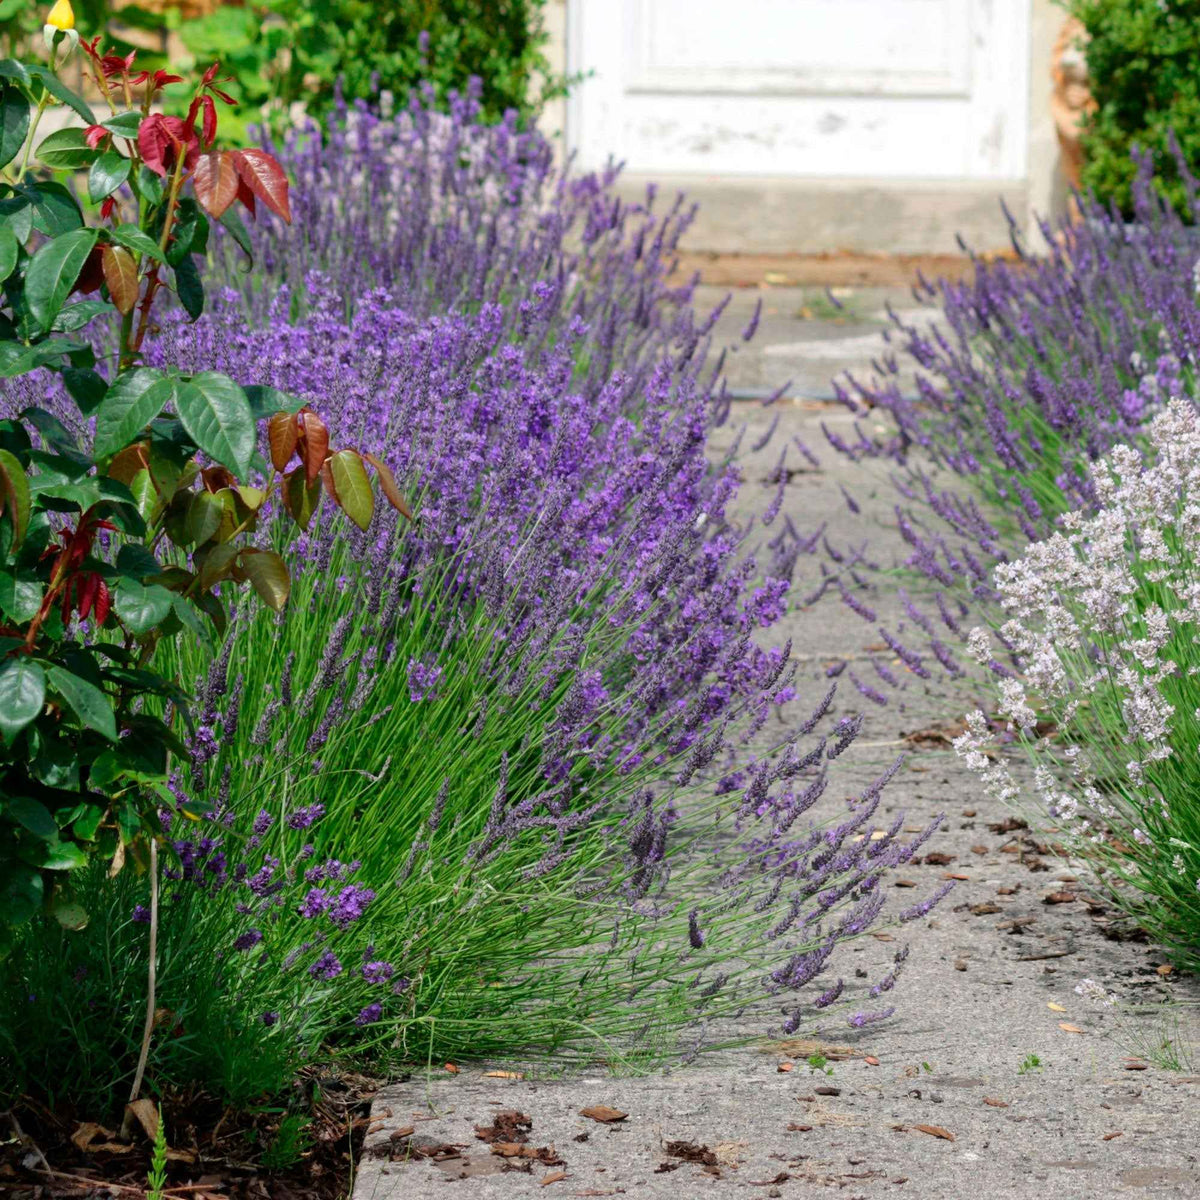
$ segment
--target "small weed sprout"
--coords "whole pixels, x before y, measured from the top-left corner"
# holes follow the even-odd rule
[[[281,1120],[275,1138],[263,1151],[261,1164],[264,1169],[272,1172],[288,1170],[295,1166],[311,1146],[310,1128],[312,1123],[308,1118],[298,1114],[289,1114]]]
[[[809,1056],[807,1060],[807,1064],[812,1072],[829,1076],[833,1076],[833,1068],[829,1064],[825,1055],[818,1051]]]
[[[164,1120],[162,1114],[161,1106],[159,1106],[157,1124],[152,1155],[147,1184],[147,1200],[162,1200],[166,1181],[166,1169],[168,1145]]]
[[[1044,1065],[1037,1054],[1030,1053],[1027,1054],[1018,1068],[1018,1074],[1023,1075],[1041,1072]]]

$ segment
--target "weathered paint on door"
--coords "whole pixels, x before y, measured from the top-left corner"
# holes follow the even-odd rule
[[[581,166],[596,167],[615,155],[633,171],[830,178],[993,180],[1024,177],[1029,81],[1030,0],[569,0],[569,66],[592,75],[578,86],[568,108],[567,139]]]

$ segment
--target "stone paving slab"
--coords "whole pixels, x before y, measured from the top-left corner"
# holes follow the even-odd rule
[[[936,859],[906,868],[900,877],[919,886],[896,897],[923,897],[949,874],[966,876],[930,919],[847,946],[836,969],[847,976],[860,962],[873,979],[904,938],[912,947],[894,997],[899,1010],[891,1021],[859,1031],[831,1023],[816,1036],[851,1052],[818,1075],[805,1062],[810,1046],[760,1045],[640,1078],[618,1078],[599,1070],[558,1078],[552,1064],[524,1069],[523,1080],[487,1077],[491,1064],[464,1064],[459,1074],[421,1071],[380,1091],[354,1200],[628,1195],[632,1197],[817,1196],[958,1200],[973,1195],[1064,1200],[1117,1196],[1200,1196],[1200,1007],[1181,1010],[1179,1031],[1151,1019],[1123,1018],[1083,1001],[1072,989],[1085,976],[1140,1001],[1200,1001],[1196,981],[1161,978],[1162,955],[1144,943],[1116,938],[1122,925],[1090,900],[1080,867],[1038,849],[1037,835],[992,830],[1014,814],[990,807],[973,779],[935,738],[911,747],[903,736],[962,714],[969,699],[914,680],[884,709],[872,708],[864,734],[836,764],[828,804],[874,778],[902,748],[910,757],[885,794],[883,819],[903,808],[909,830],[944,812],[949,820],[925,847]],[[775,489],[768,479],[784,440],[796,434],[817,451],[821,467],[799,466],[786,488],[785,509],[803,531],[825,521],[835,546],[870,538],[873,557],[887,563],[898,549],[887,481],[846,462],[826,447],[819,423],[847,432],[850,418],[841,410],[787,401],[774,442],[745,460],[744,509],[760,512]],[[864,664],[879,633],[835,601],[809,611],[792,611],[776,634],[789,637],[813,699],[825,690],[824,664],[843,657]],[[550,1163],[495,1155],[474,1131],[508,1109],[529,1117],[528,1147],[553,1149]],[[1193,1053],[1195,1073],[1126,1067],[1133,1050],[1169,1036]],[[802,341],[800,326],[820,342],[829,333],[782,311],[764,316],[764,347]],[[751,444],[776,413],[752,403],[741,405],[713,443],[718,453],[745,419]],[[894,593],[871,598],[892,629],[903,614]],[[607,1125],[579,1114],[592,1105],[610,1105],[629,1115]],[[734,328],[756,299],[741,293],[721,328]],[[838,715],[858,710],[865,702],[846,684],[838,698]],[[800,596],[818,579],[816,561],[801,564]],[[839,483],[853,492],[862,510],[854,515],[842,500]],[[729,1033],[759,1034],[766,1022],[762,1017]],[[682,1159],[671,1142],[701,1147]],[[1048,897],[1065,891],[1078,898],[1050,904]],[[856,338],[868,332],[861,326],[838,327]],[[1021,1072],[1034,1054],[1041,1066]]]

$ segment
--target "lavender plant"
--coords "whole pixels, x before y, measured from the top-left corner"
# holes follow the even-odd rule
[[[832,446],[859,462],[865,476],[897,492],[896,528],[907,549],[899,570],[907,579],[905,628],[879,631],[903,667],[917,675],[976,685],[963,641],[972,621],[998,613],[991,569],[1057,528],[1066,512],[1096,510],[1092,466],[1116,444],[1145,445],[1147,424],[1172,396],[1193,397],[1196,388],[1194,350],[1200,330],[1195,232],[1156,194],[1150,158],[1138,158],[1132,223],[1082,197],[1080,219],[1040,225],[1046,253],[1026,251],[1013,223],[1016,262],[975,260],[972,280],[921,282],[916,298],[940,306],[940,320],[930,327],[897,319],[871,381],[848,378],[837,385],[839,396],[859,418],[870,412],[872,431],[856,419],[853,440],[826,431]],[[859,615],[874,622],[871,606],[860,594],[873,570],[862,554],[838,555],[818,595],[841,595]],[[1000,643],[986,673],[993,683],[1012,671],[1010,652]],[[1194,203],[1196,184],[1180,158],[1178,168]]]
[[[693,314],[690,287],[670,286],[671,252],[688,214],[619,204],[606,177],[568,181],[552,170],[546,144],[507,125],[484,129],[468,97],[443,118],[414,105],[391,122],[357,109],[324,167],[297,142],[293,201],[316,225],[293,242],[276,229],[249,236],[266,274],[236,275],[194,326],[168,314],[144,349],[147,362],[181,365],[203,354],[322,406],[336,443],[354,438],[390,469],[412,503],[413,523],[396,527],[379,511],[363,532],[329,521],[292,539],[264,513],[257,537],[289,560],[295,578],[286,623],[242,615],[215,663],[196,645],[176,647],[182,675],[200,680],[191,762],[172,780],[179,805],[212,804],[216,825],[187,833],[167,808],[176,861],[164,937],[177,965],[181,1000],[270,1042],[280,1072],[328,1044],[418,1056],[538,1053],[653,1059],[714,1037],[702,1028],[755,1005],[792,1031],[841,1006],[854,1026],[884,1017],[904,954],[864,986],[832,976],[835,948],[882,918],[885,877],[928,837],[901,843],[902,816],[871,838],[890,768],[838,817],[819,811],[831,768],[863,724],[853,708],[835,713],[836,689],[798,709],[788,647],[766,642],[784,611],[800,543],[772,504],[759,523],[732,519],[737,467],[706,460],[706,434],[730,409],[706,343],[713,319]],[[163,1039],[156,1068],[166,1079],[210,1070]],[[8,1051],[21,1069],[40,1047],[31,1020],[15,1024]],[[18,985],[49,967],[33,945]],[[938,893],[896,915],[918,920]]]
[[[1149,423],[1151,463],[1144,466],[1138,448],[1118,445],[1097,467],[1091,481],[1099,506],[1094,515],[1067,514],[1061,531],[1031,545],[1020,559],[997,566],[993,580],[1008,618],[998,634],[1020,658],[1022,675],[1002,682],[1000,713],[1034,758],[1033,786],[1050,818],[1075,850],[1092,862],[1113,896],[1184,967],[1200,966],[1200,816],[1196,809],[1196,757],[1200,736],[1200,423],[1193,405],[1175,399]],[[1000,798],[1016,796],[1020,788],[1006,764],[983,753],[991,740],[982,712],[975,711],[955,747]],[[976,628],[968,639],[981,663],[993,655],[989,636]]]

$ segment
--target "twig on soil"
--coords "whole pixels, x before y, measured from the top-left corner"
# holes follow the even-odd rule
[[[14,1133],[22,1145],[27,1145],[41,1162],[44,1170],[50,1171],[49,1164],[43,1153],[31,1137],[25,1134],[14,1112],[9,1111],[7,1115]]]
[[[1060,950],[1048,951],[1027,955],[1018,956],[1016,961],[1037,961],[1067,956],[1075,952],[1076,947],[1073,945]]]

